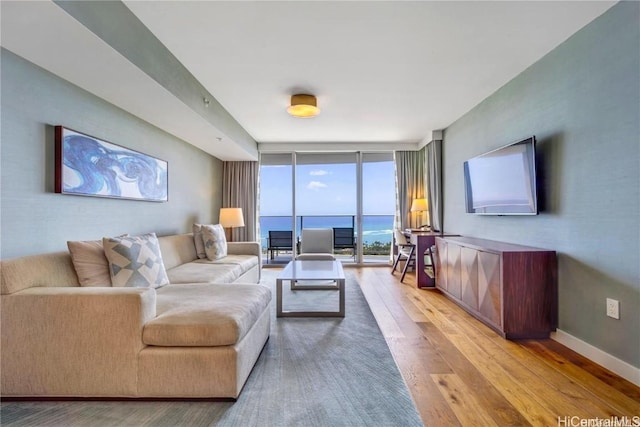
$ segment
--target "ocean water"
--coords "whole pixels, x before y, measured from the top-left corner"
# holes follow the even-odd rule
[[[370,244],[375,242],[388,243],[392,241],[394,215],[365,215],[363,218],[363,242]],[[302,228],[322,228],[345,227],[353,227],[355,230],[355,217],[351,216],[305,216],[301,217],[297,217],[296,223],[297,233],[299,236]],[[262,246],[267,246],[268,230],[291,230],[291,217],[273,216],[260,216],[260,229]]]

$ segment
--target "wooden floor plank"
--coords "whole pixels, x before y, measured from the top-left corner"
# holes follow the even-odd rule
[[[584,370],[608,385],[614,388],[623,394],[637,402],[640,402],[640,388],[629,381],[622,379],[617,375],[601,366],[594,363],[585,357],[568,348],[556,341],[550,339],[544,341],[545,347],[564,357],[568,361],[572,364]]]
[[[454,373],[448,362],[444,360],[438,349],[435,348],[429,340],[423,336],[414,338],[391,338],[386,340],[398,365],[402,364],[406,369],[407,373],[413,377],[416,376],[415,372],[425,372],[428,374],[439,374]]]
[[[393,295],[395,290],[391,289],[387,284],[382,283],[377,289],[381,297],[385,302],[385,304],[407,336],[421,336],[422,332],[417,324],[428,320],[415,306],[411,307],[407,306],[400,295]]]
[[[423,313],[414,305],[410,304],[407,304],[406,290],[402,289],[402,286],[398,287],[397,285],[395,286],[386,286],[386,295],[391,299],[395,300],[400,303],[400,304],[407,313],[412,320],[416,322],[421,322],[426,320]],[[391,282],[393,285],[397,284],[397,282]]]
[[[584,369],[573,364],[568,360],[542,343],[537,341],[528,340],[523,344],[526,348],[542,357],[545,362],[552,368],[558,370],[587,389],[597,398],[611,405],[615,410],[617,415],[630,416],[639,416],[640,412],[640,401],[634,399],[619,391],[615,388],[595,377],[591,373]]]
[[[421,381],[410,387],[417,409],[425,426],[432,427],[442,426],[443,427],[468,427],[460,423],[448,402],[442,396],[439,392],[437,386],[428,378],[421,378]]]
[[[380,328],[382,333],[385,338],[401,337],[405,337],[405,334],[397,323],[392,315],[389,311],[376,289],[376,281],[358,274],[359,282],[364,295]]]
[[[376,269],[356,274],[364,294],[377,320],[381,318],[383,323],[379,325],[403,377],[411,393],[417,408],[423,420],[430,420],[430,425],[453,426],[460,425],[451,408],[438,392],[437,388],[430,379],[429,372],[450,372],[448,365],[444,363],[431,344],[422,337],[420,328],[404,313],[395,307],[396,317],[391,311],[389,305],[393,308],[398,303],[394,300],[385,300],[383,282],[393,280],[377,274]],[[403,349],[411,349],[411,351],[403,351]],[[399,327],[403,324],[403,330]]]
[[[547,396],[550,401],[555,402],[554,406],[559,415],[570,415],[581,416],[585,418],[607,418],[622,414],[610,405],[597,399],[591,392],[559,372],[548,369],[549,367],[520,344],[512,341],[506,340],[464,312],[460,313],[449,313],[449,320],[462,330],[466,336],[472,339],[477,343],[483,342],[483,350],[504,367],[517,379],[539,394]],[[438,302],[431,298],[430,303],[438,307]]]
[[[472,390],[477,401],[485,407],[491,409],[491,414],[495,421],[500,425],[510,425],[525,426],[530,424],[521,414],[480,372],[453,344],[440,330],[430,323],[423,323],[420,325],[423,329],[426,337],[432,344],[436,348],[442,359],[446,361],[454,372],[464,381],[468,388]],[[405,349],[405,351],[410,351],[410,349]]]
[[[482,426],[489,427],[498,425],[488,413],[483,406],[476,401],[474,394],[456,374],[432,374],[433,381],[438,385],[438,389],[449,404],[462,425],[467,426]]]
[[[449,366],[439,355],[430,343],[423,337],[416,338],[394,338],[389,341],[389,345],[401,373],[411,392],[417,408],[423,420],[430,420],[431,425],[458,425],[457,419],[453,411],[444,398],[439,394],[436,385],[430,380],[430,372],[451,373]],[[409,347],[412,351],[406,351]]]
[[[456,331],[450,328],[446,321],[442,321],[438,328],[427,322],[419,322],[423,336],[428,337],[429,343],[449,366],[455,365],[457,372],[465,377],[466,383],[475,390],[478,400],[487,407],[491,409],[492,416],[501,425],[514,425],[525,426],[529,424],[525,418],[493,387],[482,376],[460,353],[442,334],[440,329],[454,335]],[[397,289],[389,289],[388,298],[384,299],[387,303],[390,298],[401,298],[403,307],[413,305],[413,309],[422,310],[415,305],[420,303],[411,296],[412,287],[402,284],[397,281],[382,280],[376,283],[376,287],[391,286]],[[401,370],[405,359],[415,351],[412,347],[399,348],[390,344],[392,351]],[[420,410],[420,403],[423,398],[434,400],[432,395],[414,397]],[[428,372],[433,365],[429,363],[423,363],[422,370]],[[427,425],[432,425],[429,416],[423,415],[423,419]],[[441,373],[433,371],[429,373]],[[414,379],[412,375],[410,383]],[[401,340],[405,343],[409,342]]]
[[[636,386],[554,341],[549,340],[529,341],[507,341],[471,316],[436,290],[423,290],[415,288],[415,276],[408,273],[403,284],[399,282],[399,275],[392,276],[387,269],[362,268],[360,279],[368,282],[370,296],[375,299],[373,312],[380,310],[385,313],[380,317],[392,320],[404,336],[387,336],[390,348],[414,399],[425,425],[447,425],[442,421],[467,425],[557,425],[558,417],[567,416],[602,418],[640,415],[640,388]],[[469,408],[479,408],[490,420],[469,419]],[[465,396],[466,401],[451,398],[451,392],[455,396]],[[416,335],[416,326],[420,328],[420,335]]]
[[[460,335],[448,337],[454,344],[469,360],[481,373],[528,421],[531,425],[538,426],[547,426],[552,425],[557,419],[559,412],[552,407],[554,402],[544,399],[543,395],[541,400],[530,390],[527,384],[521,383],[510,375],[501,365],[482,352],[476,345],[467,338]]]

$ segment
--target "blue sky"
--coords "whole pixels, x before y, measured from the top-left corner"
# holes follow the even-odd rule
[[[354,215],[356,211],[356,167],[354,163],[348,164],[297,165],[296,206],[297,215]],[[393,168],[393,162],[363,163],[363,207],[365,215],[393,215],[395,208],[395,195]],[[291,166],[261,166],[260,214],[267,216],[286,216],[292,214],[291,191]]]

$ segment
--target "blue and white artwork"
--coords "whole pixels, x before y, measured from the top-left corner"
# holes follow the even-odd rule
[[[168,162],[64,128],[56,126],[56,192],[68,194],[153,201],[168,201]]]

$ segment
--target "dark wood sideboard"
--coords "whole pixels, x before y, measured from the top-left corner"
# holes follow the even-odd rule
[[[557,328],[557,259],[554,251],[470,237],[436,237],[437,254],[436,259],[436,285],[442,292],[472,315],[508,339],[545,338]]]

